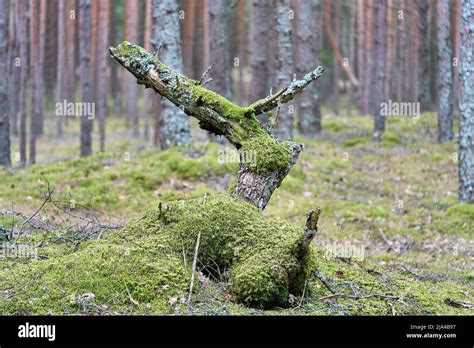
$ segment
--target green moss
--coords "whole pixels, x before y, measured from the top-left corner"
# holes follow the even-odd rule
[[[382,135],[382,140],[384,143],[391,144],[400,144],[401,142],[399,136],[393,133],[386,133]]]
[[[343,146],[348,147],[352,147],[356,145],[367,143],[369,140],[369,138],[367,137],[356,137],[358,138],[354,138],[348,139],[343,142]]]
[[[267,135],[260,135],[262,136],[257,136],[243,142],[240,152],[247,155],[247,158],[251,158],[254,160],[247,163],[250,168],[256,172],[263,174],[272,172],[286,167],[290,164],[291,158],[291,153],[288,147],[288,142],[281,144],[275,139]]]
[[[300,245],[303,235],[302,230],[277,220],[264,218],[258,209],[239,199],[224,195],[218,195],[184,201],[173,201],[151,209],[140,218],[131,222],[122,230],[109,235],[102,240],[87,242],[79,252],[43,261],[35,261],[0,274],[2,279],[0,290],[11,289],[15,300],[2,304],[8,313],[24,313],[44,314],[49,310],[58,313],[79,313],[81,309],[76,300],[71,301],[71,296],[79,296],[85,293],[94,293],[96,306],[116,297],[113,305],[122,306],[131,301],[122,293],[128,290],[135,301],[152,306],[156,312],[168,311],[167,302],[170,296],[184,296],[189,286],[190,269],[198,233],[200,233],[199,260],[204,268],[217,265],[223,274],[227,271],[233,293],[238,301],[262,307],[286,304],[290,290],[295,292],[302,291],[301,286],[308,275],[307,268],[308,258],[301,254]],[[170,287],[165,292],[162,287]]]

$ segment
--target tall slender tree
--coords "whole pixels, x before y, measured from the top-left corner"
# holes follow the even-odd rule
[[[178,8],[176,0],[153,0],[152,6],[153,24],[153,44],[156,50],[161,47],[159,55],[161,60],[175,69],[182,72],[183,66],[181,53],[180,30],[178,15]],[[191,137],[189,121],[183,111],[178,108],[168,100],[163,99],[160,128],[160,134],[161,148],[164,149],[178,145],[185,144],[191,141]]]
[[[39,39],[38,12],[39,12],[38,8],[39,2],[35,0],[29,0],[30,20],[30,50],[31,94],[30,130],[29,135],[29,163],[33,165],[36,161],[36,142],[38,115],[41,112],[42,106],[38,99],[39,97],[38,93],[41,71],[42,68],[39,64]]]
[[[26,0],[19,0],[15,2],[16,10],[16,14],[15,18],[17,25],[17,36],[19,43],[19,60],[20,74],[18,103],[20,123],[19,132],[19,140],[20,156],[19,160],[21,168],[25,165],[27,160],[27,142],[26,125],[27,121],[26,102],[26,89],[28,70],[28,59],[27,54],[28,48]]]
[[[91,0],[79,0],[79,40],[80,62],[80,87],[81,103],[93,103],[92,84],[91,51],[91,29],[92,25],[91,8]],[[80,153],[81,157],[92,155],[92,139],[91,135],[92,129],[92,120],[85,115],[81,115],[80,120]]]
[[[18,102],[19,74],[20,76],[19,70],[20,68],[17,64],[17,59],[19,55],[19,45],[16,37],[17,33],[16,24],[16,4],[11,2],[9,7],[8,34],[8,57],[7,62],[9,62],[8,67],[8,100],[10,124],[12,135],[17,136],[18,134]]]
[[[268,0],[253,0],[252,4],[251,31],[251,37],[250,44],[252,53],[250,57],[251,75],[251,80],[249,94],[249,99],[252,101],[257,100],[267,95],[269,91],[268,80],[269,82],[268,55],[268,42],[270,23],[270,8]]]
[[[106,132],[105,125],[107,110],[108,89],[107,88],[107,61],[109,57],[107,49],[108,43],[108,33],[110,13],[109,0],[99,2],[99,8],[97,33],[97,94],[97,107],[99,123],[100,145],[100,151],[105,152],[105,137],[106,139],[105,130]]]
[[[36,101],[37,105],[36,108],[38,111],[36,121],[36,126],[35,130],[37,135],[42,135],[44,132],[44,113],[43,109],[44,105],[44,78],[45,56],[46,38],[47,16],[47,0],[40,0],[39,8],[39,26],[38,63],[37,61],[38,67],[37,72],[38,72],[36,89],[37,95]]]
[[[474,0],[462,0],[460,27],[461,36],[460,67],[459,71],[460,85],[460,101],[459,106],[460,112],[459,155],[459,201],[474,204],[474,53]]]
[[[126,99],[127,119],[131,119],[133,124],[133,137],[139,137],[139,121],[137,105],[138,89],[138,85],[132,81],[134,81],[133,76],[128,75],[124,75],[126,83]],[[138,9],[139,3],[136,1],[125,1],[126,9],[124,13],[126,19],[125,24],[125,40],[136,43],[138,40],[138,27],[139,13]]]
[[[76,9],[76,0],[67,0],[66,7],[67,16],[66,19],[66,35],[67,41],[66,60],[66,64],[67,68],[65,72],[67,82],[66,83],[66,87],[65,96],[69,102],[74,102],[75,98],[76,65],[75,61],[76,51],[76,17],[75,13]],[[110,0],[104,0],[107,2]]]
[[[66,19],[67,15],[66,12],[65,1],[58,1],[58,12],[57,10],[58,17],[57,36],[58,40],[57,45],[57,69],[56,100],[57,103],[62,103],[66,96],[67,87],[66,64]],[[56,115],[56,137],[62,137],[63,131],[62,127],[63,121],[61,115]]]
[[[295,51],[295,68],[298,79],[309,70],[313,69],[320,64],[321,38],[321,2],[318,0],[314,1],[296,0],[296,12],[297,24],[295,30],[296,34]],[[298,129],[300,133],[310,135],[320,132],[321,128],[321,119],[320,106],[318,100],[318,91],[315,84],[307,87],[306,91],[303,91],[297,103]]]
[[[339,116],[340,96],[340,88],[339,84],[340,78],[340,68],[335,59],[334,61],[332,79],[332,88],[333,86],[332,95],[332,107],[335,114]],[[341,7],[340,0],[336,0],[328,2],[327,6],[334,6],[334,26],[333,28],[335,45],[339,51],[340,47],[341,31]]]
[[[387,5],[386,0],[374,0],[374,45],[373,58],[375,70],[375,75],[372,93],[377,96],[374,100],[373,108],[374,122],[374,131],[373,136],[375,139],[379,139],[385,130],[385,116],[381,114],[381,109],[382,103],[387,102],[385,79],[386,77],[385,70],[386,72],[386,54],[387,32],[387,24],[386,20],[387,16]]]
[[[195,37],[194,33],[196,29],[196,2],[193,0],[186,0],[184,10],[183,37],[183,60],[184,70],[187,76],[191,76],[194,77],[193,60],[193,56]],[[151,26],[151,0],[146,0],[147,7],[148,9],[148,3],[150,3],[150,28]],[[148,15],[146,15],[145,26],[146,28],[146,20],[148,19]]]
[[[144,38],[144,48],[150,51],[152,47],[151,43],[152,25],[152,0],[145,0],[145,15]],[[152,91],[145,89],[143,91],[143,131],[144,139],[147,140],[149,139],[149,104],[149,100],[153,100]],[[154,112],[160,112],[154,108],[153,109]],[[195,7],[193,3],[191,7]],[[191,64],[192,62],[192,54],[191,56]],[[188,16],[187,11],[185,15]],[[192,53],[192,49],[190,53]],[[190,1],[187,2],[190,3]]]
[[[8,85],[8,74],[4,74],[4,76],[0,81],[0,166],[11,167],[10,146],[10,131]],[[0,0],[0,71],[7,72],[8,56],[8,26],[7,22],[9,11],[7,2],[9,0]]]
[[[450,40],[449,0],[437,0],[437,27],[438,31],[437,35],[438,41],[438,91],[438,140],[440,143],[453,139],[453,112],[452,79],[452,52]]]
[[[291,0],[277,0],[274,2],[273,15],[273,22],[275,33],[275,44],[276,48],[274,54],[274,63],[275,75],[273,83],[273,88],[275,93],[284,87],[285,83],[293,78],[293,55],[292,32],[292,22],[294,15],[291,5]],[[287,105],[278,108],[272,117],[272,121],[275,125],[275,136],[280,140],[291,140],[293,135],[294,105]]]
[[[364,81],[362,82],[366,84],[366,87],[364,88],[363,103],[363,110],[368,112],[372,112],[373,110],[371,103],[370,103],[374,72],[373,59],[372,49],[373,45],[373,0],[366,0],[365,23],[365,62]]]
[[[232,90],[232,80],[231,76],[232,68],[232,63],[230,57],[229,22],[229,12],[231,1],[229,0],[209,0],[210,26],[210,59],[214,66],[212,72],[211,72],[213,80],[208,85],[209,88],[231,100],[233,95]]]
[[[358,79],[360,82],[357,93],[358,106],[360,114],[365,115],[369,112],[365,107],[366,106],[364,102],[365,91],[367,84],[365,81],[365,37],[366,33],[365,28],[365,0],[358,0],[357,5],[357,63]]]
[[[419,98],[420,106],[420,110],[425,111],[430,110],[432,102],[430,87],[430,44],[429,37],[428,24],[429,0],[418,0],[417,3],[419,10],[419,30],[420,34],[419,57],[420,62],[419,63],[420,67],[419,71],[418,79],[420,94]]]

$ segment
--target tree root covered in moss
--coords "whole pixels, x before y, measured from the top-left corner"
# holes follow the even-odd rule
[[[264,218],[258,209],[240,199],[223,194],[184,201],[175,201],[160,205],[146,212],[144,216],[131,222],[121,230],[110,234],[99,240],[86,242],[80,250],[71,254],[40,261],[33,261],[26,265],[20,265],[13,270],[2,274],[1,290],[6,292],[7,296],[0,296],[4,300],[12,295],[15,299],[1,305],[9,313],[42,313],[48,307],[56,313],[77,313],[82,309],[77,300],[85,294],[92,294],[99,303],[113,303],[120,307],[120,301],[128,302],[131,298],[139,304],[153,306],[157,311],[169,312],[168,300],[172,297],[186,297],[192,275],[191,266],[197,237],[200,233],[199,260],[202,267],[218,265],[236,300],[249,305],[265,308],[276,305],[287,306],[289,294],[300,294],[303,286],[311,271],[311,250],[305,241],[306,236],[303,230],[277,220]],[[128,296],[109,299],[126,291]],[[35,293],[24,293],[25,288]]]

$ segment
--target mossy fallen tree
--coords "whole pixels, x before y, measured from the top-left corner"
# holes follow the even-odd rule
[[[111,303],[120,308],[132,299],[139,304],[151,306],[155,312],[169,312],[172,308],[167,304],[171,297],[187,298],[190,284],[193,258],[198,233],[201,237],[198,250],[199,269],[218,269],[221,277],[228,282],[235,298],[239,302],[259,307],[287,304],[289,294],[301,294],[305,281],[312,270],[313,255],[307,247],[307,234],[302,234],[300,229],[278,220],[264,218],[259,210],[241,199],[222,194],[196,199],[161,204],[147,211],[142,217],[131,222],[121,230],[107,235],[101,240],[88,241],[77,252],[40,261],[33,261],[26,265],[18,265],[13,271],[1,273],[1,289],[9,294],[0,296],[3,308],[8,313],[46,314],[49,309],[54,313],[81,313],[84,294],[93,294],[95,303],[110,303],[110,298],[119,297]],[[312,226],[314,219],[307,226],[308,233],[314,233]]]
[[[158,57],[148,52],[141,47],[126,41],[114,48],[110,48],[111,55],[116,60],[137,78],[138,83],[154,90],[180,108],[188,115],[198,119],[200,127],[214,134],[223,136],[241,152],[241,161],[235,183],[232,187],[232,195],[242,197],[260,209],[264,209],[268,202],[273,192],[281,183],[297,160],[300,153],[303,149],[303,145],[299,143],[290,141],[280,142],[272,134],[272,130],[261,126],[257,119],[258,115],[276,109],[275,116],[277,118],[279,105],[289,102],[310,83],[322,76],[323,68],[319,67],[305,75],[302,80],[295,80],[275,94],[257,101],[246,107],[238,106],[225,98],[203,87],[200,82],[188,78],[161,62]]]
[[[276,94],[260,100],[247,107],[240,107],[161,63],[157,57],[138,46],[125,42],[115,48],[109,48],[112,56],[133,74],[139,83],[153,89],[179,107],[187,114],[198,118],[201,128],[225,137],[240,151],[241,159],[236,179],[230,193],[199,199],[161,203],[119,231],[111,233],[101,240],[88,242],[79,251],[18,267],[0,276],[8,291],[1,299],[13,297],[15,301],[6,301],[6,312],[11,313],[43,313],[47,308],[56,313],[78,313],[92,295],[101,303],[107,302],[111,295],[128,293],[127,301],[145,304],[154,308],[154,312],[169,312],[169,297],[191,298],[194,273],[216,266],[223,280],[227,282],[236,301],[261,308],[288,305],[289,294],[300,295],[313,268],[314,254],[310,244],[316,234],[320,210],[312,210],[309,214],[305,226],[298,228],[278,220],[265,218],[261,214],[272,194],[289,172],[303,149],[303,145],[292,141],[279,142],[272,134],[272,130],[261,127],[256,116],[289,101],[323,73],[321,67],[305,75],[303,79],[292,82]],[[26,294],[20,289],[35,289],[34,294]],[[199,269],[193,268],[199,259]]]

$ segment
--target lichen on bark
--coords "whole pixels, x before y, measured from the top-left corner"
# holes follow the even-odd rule
[[[110,47],[111,55],[137,78],[138,82],[154,90],[184,111],[188,115],[198,119],[200,127],[217,135],[222,135],[244,155],[250,152],[254,152],[256,161],[252,162],[241,161],[238,172],[236,185],[231,195],[242,197],[261,209],[265,207],[273,192],[280,184],[296,161],[299,154],[303,149],[303,145],[295,142],[281,142],[273,136],[271,129],[261,127],[256,117],[261,113],[269,111],[290,101],[307,86],[322,75],[323,68],[319,67],[308,73],[300,80],[295,80],[275,94],[259,100],[246,107],[239,106],[231,102],[224,97],[203,87],[199,82],[188,78],[170,67],[162,63],[159,58],[136,45],[128,42],[124,42],[117,47]]]

